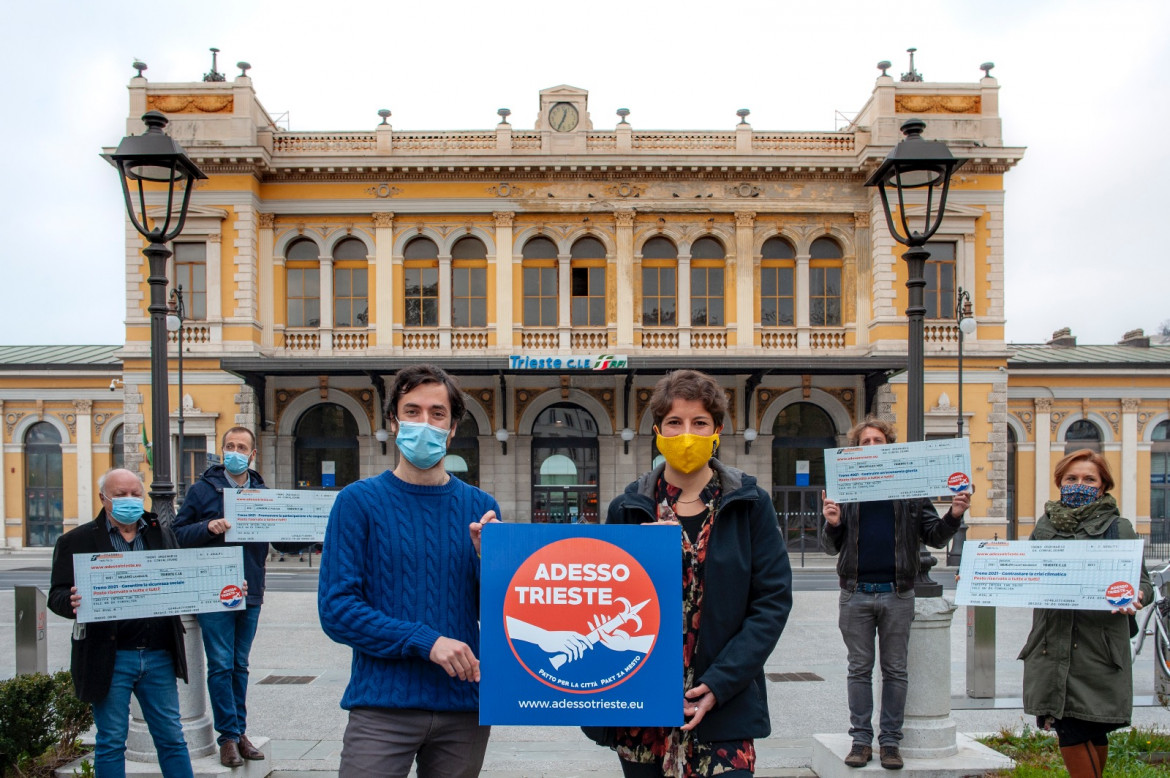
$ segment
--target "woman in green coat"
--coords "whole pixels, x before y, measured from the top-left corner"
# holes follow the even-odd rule
[[[1101,778],[1108,753],[1108,732],[1129,725],[1132,709],[1132,673],[1128,614],[1153,599],[1152,585],[1143,564],[1140,589],[1135,604],[1114,611],[1034,609],[1032,629],[1018,658],[1024,661],[1023,699],[1026,713],[1036,716],[1039,727],[1056,731],[1063,759],[1071,778]],[[1115,499],[1108,494],[1114,483],[1105,459],[1091,450],[1082,449],[1065,456],[1056,466],[1054,479],[1062,498],[1046,503],[1044,516],[1038,520],[1031,537],[1032,541],[1134,539],[1138,537],[1130,521],[1120,517]]]

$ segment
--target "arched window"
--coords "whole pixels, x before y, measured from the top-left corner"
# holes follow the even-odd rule
[[[606,269],[606,253],[604,244],[596,238],[587,236],[581,238],[574,243],[571,250],[571,323],[575,326],[602,327],[606,325],[606,287],[605,283]]]
[[[599,518],[598,509],[598,429],[595,419],[588,411],[575,404],[565,402],[551,406],[540,413],[532,428],[532,522],[560,523],[597,522]]]
[[[956,301],[955,281],[956,275],[956,244],[952,242],[930,242],[924,248],[931,253],[925,264],[924,269],[926,284],[924,292],[926,311],[925,318],[953,320]]]
[[[468,413],[457,425],[456,432],[448,447],[448,453],[444,460],[444,466],[447,472],[474,486],[479,486],[480,477],[479,430],[475,418]]]
[[[1074,421],[1068,428],[1065,435],[1065,454],[1081,449],[1088,449],[1100,453],[1102,449],[1102,433],[1095,423],[1086,419]]]
[[[287,327],[320,327],[320,282],[319,251],[316,243],[310,239],[302,238],[295,241],[287,248],[285,265],[286,281]]]
[[[778,415],[773,425],[773,483],[782,486],[819,486],[825,484],[825,475],[823,449],[835,447],[837,431],[829,414],[819,406],[806,402],[798,402],[787,406]],[[797,477],[807,473],[807,479]]]
[[[111,436],[111,469],[125,467],[125,450],[124,425],[118,425]]]
[[[57,429],[49,422],[39,422],[29,427],[24,436],[26,541],[28,546],[52,546],[63,531],[63,479],[61,437]]]
[[[1151,522],[1151,541],[1161,543],[1170,542],[1170,421],[1162,421],[1152,430],[1151,461],[1150,518]]]
[[[404,325],[408,327],[438,326],[438,299],[438,246],[426,237],[416,237],[406,244],[404,251]]]
[[[487,327],[487,253],[484,244],[477,238],[468,236],[459,239],[452,247],[452,327]]]
[[[809,308],[810,326],[841,326],[842,253],[840,246],[832,238],[822,237],[813,241],[810,247],[810,271]]]
[[[691,323],[695,326],[721,326],[725,325],[724,304],[724,279],[725,249],[719,241],[711,237],[701,237],[691,245]]]
[[[522,249],[523,265],[523,326],[556,326],[558,322],[558,288],[557,247],[550,239],[543,237],[535,237],[527,242]]]
[[[368,274],[366,245],[358,238],[345,238],[334,247],[334,322],[336,327],[366,327],[368,323]]]
[[[343,407],[333,403],[321,403],[307,410],[297,421],[295,429],[295,475],[297,488],[326,489],[339,489],[359,479],[358,427],[355,418]]]
[[[644,326],[657,327],[675,326],[677,322],[676,310],[677,292],[677,248],[669,239],[658,236],[646,241],[642,248],[642,322]]]
[[[795,249],[785,238],[773,237],[764,242],[761,252],[761,325],[769,327],[790,327],[795,325]]]

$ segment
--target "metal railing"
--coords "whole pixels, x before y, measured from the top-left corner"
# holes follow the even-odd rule
[[[819,538],[824,521],[821,511],[821,491],[825,487],[819,485],[806,487],[795,487],[777,486],[773,488],[772,496],[781,532],[788,550],[791,562],[795,567],[799,553],[799,566],[804,567],[807,560],[805,555],[813,555],[818,559],[824,559],[826,555],[821,547]]]

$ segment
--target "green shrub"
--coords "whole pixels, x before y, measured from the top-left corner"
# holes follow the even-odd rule
[[[51,676],[39,673],[19,676],[0,682],[0,774],[6,774],[15,767],[24,775],[26,766],[34,769],[39,765],[58,764],[76,755],[76,742],[79,736],[91,726],[93,721],[90,706],[75,697],[69,671],[61,671]]]

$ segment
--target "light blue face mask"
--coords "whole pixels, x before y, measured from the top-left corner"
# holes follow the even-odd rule
[[[118,497],[110,498],[111,506],[110,515],[121,524],[127,525],[136,523],[142,516],[144,512],[144,498],[132,497]]]
[[[449,430],[418,422],[399,422],[399,428],[396,438],[396,443],[403,456],[413,465],[422,470],[430,469],[440,462],[446,453]]]
[[[239,475],[245,473],[249,468],[250,456],[234,451],[224,452],[224,465],[226,470],[233,475]]]

